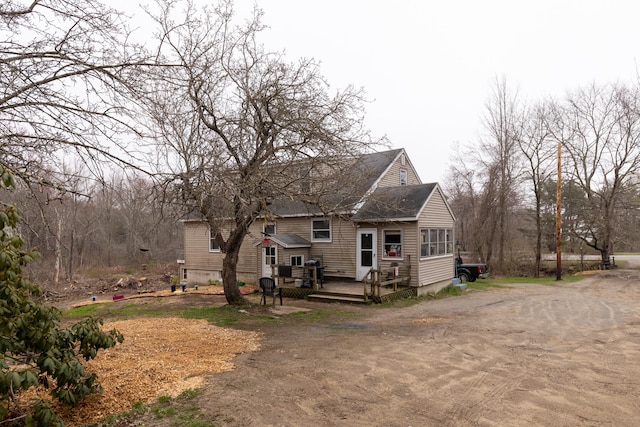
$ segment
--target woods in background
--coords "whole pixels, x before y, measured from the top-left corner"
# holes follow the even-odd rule
[[[445,183],[457,220],[457,237],[464,249],[483,261],[491,264],[494,271],[506,274],[522,273],[538,275],[541,269],[541,254],[555,252],[557,164],[559,152],[562,171],[561,239],[563,252],[579,253],[580,249],[601,255],[601,264],[607,264],[614,251],[638,251],[638,210],[640,206],[640,191],[638,176],[640,161],[640,93],[637,86],[620,84],[591,85],[571,92],[562,100],[545,99],[529,104],[520,100],[515,92],[509,90],[505,80],[496,80],[492,95],[487,103],[485,120],[486,130],[479,143],[457,148],[450,174]]]

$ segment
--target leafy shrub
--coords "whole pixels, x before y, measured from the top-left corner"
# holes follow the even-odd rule
[[[125,339],[117,330],[101,331],[102,319],[91,317],[83,320],[66,329],[60,326],[61,315],[60,310],[36,300],[42,293],[42,289],[23,276],[23,269],[38,256],[35,250],[22,250],[23,240],[17,233],[16,227],[19,222],[19,216],[16,207],[3,204],[0,210],[0,424],[14,420],[29,425],[63,425],[45,401],[34,401],[30,413],[20,413],[20,408],[14,404],[18,392],[41,384],[51,389],[51,395],[63,403],[74,405],[85,396],[101,390],[95,374],[86,372],[80,358],[87,360],[95,358],[98,350],[112,347]],[[0,165],[0,189],[10,189],[14,187],[13,175]]]

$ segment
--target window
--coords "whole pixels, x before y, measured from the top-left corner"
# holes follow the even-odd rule
[[[263,231],[265,235],[270,236],[276,234],[276,224],[274,223],[269,223],[265,225],[263,225]]]
[[[220,245],[217,239],[215,238],[213,233],[209,229],[209,251],[212,252],[219,252],[220,250]]]
[[[400,169],[400,185],[408,185],[408,173],[406,169]]]
[[[424,228],[420,230],[420,251],[421,257],[427,257],[445,255],[453,253],[454,246],[453,241],[453,229],[432,229]]]
[[[277,263],[276,252],[276,247],[274,246],[271,246],[263,248],[265,257],[265,265],[272,266],[276,264]]]
[[[328,219],[321,219],[317,220],[312,220],[312,241],[331,241],[331,221]]]
[[[290,265],[293,266],[303,266],[304,264],[304,256],[302,255],[291,255],[290,258]]]
[[[182,269],[182,280],[187,280],[187,269]]]
[[[402,258],[402,234],[400,230],[383,230],[384,248],[384,258],[389,258],[398,259]]]
[[[446,230],[444,229],[438,229],[438,239],[437,250],[438,254],[446,254],[446,241],[445,236]]]
[[[430,229],[429,232],[429,241],[430,239],[429,248],[429,256],[433,256],[437,255],[437,229]]]

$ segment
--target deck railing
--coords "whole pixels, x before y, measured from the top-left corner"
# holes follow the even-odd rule
[[[392,287],[394,292],[397,292],[399,286],[404,287],[409,287],[410,277],[400,275],[398,269],[384,270],[379,270],[371,268],[363,280],[364,288],[364,298],[366,302],[370,299],[380,300],[382,295],[381,288],[388,287]]]
[[[282,266],[285,267],[290,268],[292,272],[291,276],[279,276],[279,265],[272,265],[272,272],[273,270],[272,276],[276,282],[277,286],[281,286],[281,284],[285,284],[287,279],[309,281],[313,290],[318,290],[318,285],[322,283],[322,281],[318,276],[318,267],[314,266]],[[302,270],[302,276],[295,275],[292,273],[296,270]],[[279,279],[283,279],[281,283]]]

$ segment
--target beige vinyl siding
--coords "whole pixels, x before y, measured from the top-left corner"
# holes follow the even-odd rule
[[[454,275],[454,272],[453,255],[447,256],[422,259],[419,264],[419,285],[424,286],[452,279]]]
[[[388,170],[382,177],[379,183],[379,187],[384,187],[397,186],[401,185],[400,182],[400,169],[405,169],[407,172],[408,185],[416,185],[422,183],[418,177],[408,161],[406,162],[405,166],[401,166],[401,162],[399,157],[391,166]]]
[[[311,222],[310,218],[306,217],[294,217],[292,218],[281,218],[275,221],[276,225],[276,229],[277,233],[284,234],[296,234],[303,238],[308,239],[306,240],[311,241]]]
[[[415,222],[407,223],[383,225],[379,226],[378,237],[378,256],[380,267],[383,269],[389,268],[392,262],[397,261],[402,270],[410,272],[411,280],[410,285],[414,286],[417,285],[418,263],[419,259],[417,249],[417,228]],[[402,230],[402,259],[398,260],[389,258],[384,258],[384,230],[398,230]]]
[[[356,234],[356,228],[354,223],[333,217],[332,222],[332,243],[318,242],[312,242],[311,255],[321,255],[326,269],[326,274],[330,276],[354,278],[355,274]]]
[[[411,223],[406,225],[404,229],[403,240],[407,248],[406,254],[410,254],[411,256],[410,262],[411,270],[410,269],[411,280],[410,285],[414,286],[418,284],[419,276],[419,266],[418,237],[416,223]],[[405,256],[405,262],[408,262],[407,258]]]
[[[183,267],[187,270],[187,283],[206,283],[208,279],[220,279],[222,268],[222,252],[209,252],[209,225],[205,222],[190,222],[184,222],[184,235],[185,263]],[[240,250],[239,261],[237,267],[238,279],[243,281],[254,282],[261,261],[259,249],[253,246],[257,239],[250,235],[245,240]],[[254,225],[250,230],[255,236]],[[262,224],[255,229],[261,231]]]
[[[446,205],[442,194],[440,190],[437,186],[420,216],[419,221],[419,227],[427,227],[450,228],[454,228],[454,219],[451,214]]]
[[[436,257],[420,258],[419,238],[420,228],[454,228],[454,220],[445,203],[443,195],[437,186],[427,204],[420,215],[416,232],[417,232],[416,251],[419,268],[419,285],[423,286],[444,281],[453,278],[454,260],[453,254]]]
[[[334,217],[331,220],[331,242],[313,242],[311,230],[312,226],[312,218],[308,217],[302,217],[298,218],[282,218],[277,221],[277,233],[297,234],[311,242],[311,248],[308,252],[310,257],[305,257],[305,261],[311,258],[321,258],[326,270],[327,275],[339,277],[355,277],[355,255],[356,241],[355,226],[353,223]],[[281,260],[288,263],[288,257]]]
[[[378,224],[376,223],[361,223],[360,227],[364,229],[370,228],[377,229],[377,266],[382,270],[388,270],[393,262],[397,262],[400,268],[403,273],[407,271],[410,273],[412,286],[417,286],[418,282],[419,260],[417,249],[416,248],[418,243],[417,227],[414,221],[409,223]],[[401,230],[402,234],[402,259],[388,258],[384,258],[384,230]],[[355,243],[356,237],[354,233],[354,255],[356,250]],[[354,264],[354,278],[355,276],[355,260],[353,260]]]
[[[417,245],[416,234],[416,228],[415,223],[397,223],[385,225],[384,224],[379,226],[379,234],[378,238],[379,242],[379,252],[380,256],[379,259],[381,262],[388,263],[395,261],[402,262],[407,262],[408,260],[407,256],[409,255],[411,259],[411,263],[415,261],[416,245]],[[401,230],[402,236],[402,259],[390,258],[384,258],[384,230]]]
[[[241,256],[239,260],[239,267],[241,263],[244,272],[254,271],[258,278],[262,275],[262,246],[255,244],[263,239],[262,233],[264,224],[260,221],[256,221],[250,228],[250,235],[246,238],[241,250]],[[274,221],[277,234],[296,234],[306,239],[309,231],[304,231],[303,221],[305,224],[309,221],[305,218],[295,218],[291,219],[281,219]],[[309,261],[309,248],[292,248],[286,249],[277,245],[277,264],[286,265],[290,265],[290,255],[299,255],[303,256],[305,261]]]
[[[335,217],[331,218],[331,242],[312,242],[312,217],[295,217],[293,218],[281,218],[276,221],[276,231],[280,234],[296,234],[311,242],[311,248],[284,249],[278,246],[278,263],[288,265],[290,261],[289,255],[304,255],[306,261],[313,258],[321,259],[327,275],[338,277],[355,277],[356,226],[352,223]],[[261,274],[261,252],[259,251],[253,256],[258,258],[255,267],[257,274]],[[262,223],[255,229],[251,227],[251,232],[256,235],[262,231]],[[244,250],[248,242],[244,242],[241,252],[241,257],[245,255]],[[243,265],[243,270],[249,269],[251,265]],[[257,240],[251,239],[251,247]]]
[[[220,252],[209,252],[209,228],[207,224],[203,222],[186,222],[184,232],[185,264],[185,269],[197,269],[222,270],[222,261]]]
[[[279,247],[278,250],[278,264],[285,265],[291,265],[291,256],[302,256],[305,262],[310,261],[310,255],[309,248],[292,248],[286,249]],[[303,277],[303,270],[294,268],[292,271],[292,277]]]
[[[209,252],[209,229],[207,224],[203,222],[184,222],[184,241],[185,263],[180,267],[187,270],[187,278],[185,282],[188,284],[205,284],[210,280],[221,280],[222,263],[221,254],[218,252]],[[181,271],[181,281],[182,279],[182,269]]]

